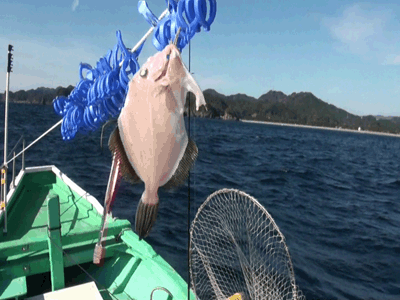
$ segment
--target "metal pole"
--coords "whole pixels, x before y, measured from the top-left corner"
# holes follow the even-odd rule
[[[4,141],[4,164],[7,168],[7,159],[8,141],[8,112],[9,84],[10,74],[11,73],[7,72],[6,83],[6,90],[5,109],[5,115]]]
[[[22,157],[22,170],[25,170],[25,151],[24,153],[25,147],[25,139],[23,139],[23,147],[22,152],[23,150]],[[15,154],[14,155],[15,157]]]
[[[5,170],[7,170],[7,159],[8,139],[8,106],[9,98],[8,100],[9,92],[10,74],[11,70],[11,66],[12,56],[11,51],[13,50],[13,46],[9,44],[8,49],[8,62],[6,82],[6,88],[5,111],[5,117],[4,140],[4,162]],[[3,232],[7,234],[7,171],[5,171],[4,176],[3,199],[5,205],[4,210],[4,225]]]
[[[13,160],[13,164],[12,177],[12,185],[14,189],[15,187],[15,160]],[[13,153],[15,157],[15,150]]]
[[[3,199],[3,184],[0,182],[1,191],[0,192],[0,205],[3,205],[4,204]],[[0,175],[0,180],[1,182],[3,178],[2,168],[0,171],[1,172]],[[4,209],[2,208],[4,207],[0,206],[0,210]]]

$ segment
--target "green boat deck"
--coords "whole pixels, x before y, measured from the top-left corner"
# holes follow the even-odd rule
[[[102,214],[102,207],[94,197],[88,194],[52,165],[22,170],[16,180],[16,187],[9,192],[7,210],[7,234],[1,235],[4,227],[4,212],[0,217],[0,299],[25,298],[79,284],[95,281],[103,299],[149,299],[153,289],[160,286],[166,288],[172,295],[160,290],[154,292],[153,299],[187,299],[187,284],[165,260],[155,253],[151,246],[143,240],[139,241],[138,236],[132,231],[130,221],[120,220],[109,215],[104,266],[98,267],[92,263],[94,247],[97,242]],[[44,278],[51,282],[51,287],[40,283]],[[190,299],[196,299],[192,293]]]

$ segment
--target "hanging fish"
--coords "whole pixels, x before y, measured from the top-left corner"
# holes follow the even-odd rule
[[[145,188],[137,207],[135,226],[140,239],[147,236],[155,222],[159,206],[158,189],[162,186],[169,188],[183,184],[198,154],[198,149],[196,145],[187,135],[183,116],[186,97],[188,90],[196,94],[196,109],[206,104],[202,91],[184,65],[179,51],[174,44],[170,44],[165,49],[149,59],[135,75],[130,82],[125,104],[118,119],[118,125],[110,137],[109,144],[110,150],[113,154],[113,165],[111,173],[118,173],[116,178],[124,177],[134,183],[144,182]],[[120,180],[110,180],[109,185],[113,183]]]

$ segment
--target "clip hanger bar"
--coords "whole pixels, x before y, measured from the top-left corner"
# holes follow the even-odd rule
[[[153,31],[155,27],[152,26],[147,32],[141,39],[130,51],[132,53],[136,51],[144,42],[151,34]],[[165,17],[169,11],[166,9],[160,16],[158,19],[158,21],[159,21]],[[122,67],[123,61],[122,60],[118,67]]]

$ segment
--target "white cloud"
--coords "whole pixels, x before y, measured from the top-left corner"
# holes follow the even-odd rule
[[[398,64],[400,59],[400,48],[396,44],[400,44],[399,36],[396,34],[400,29],[398,22],[390,22],[396,18],[390,9],[374,6],[367,4],[355,4],[346,8],[339,17],[333,18],[329,17],[323,18],[322,23],[329,31],[331,36],[337,43],[335,46],[339,52],[349,52],[369,60],[376,60],[380,63],[385,64]],[[391,53],[398,53],[396,56]]]
[[[75,11],[79,4],[79,0],[74,0],[72,4],[72,11]]]

